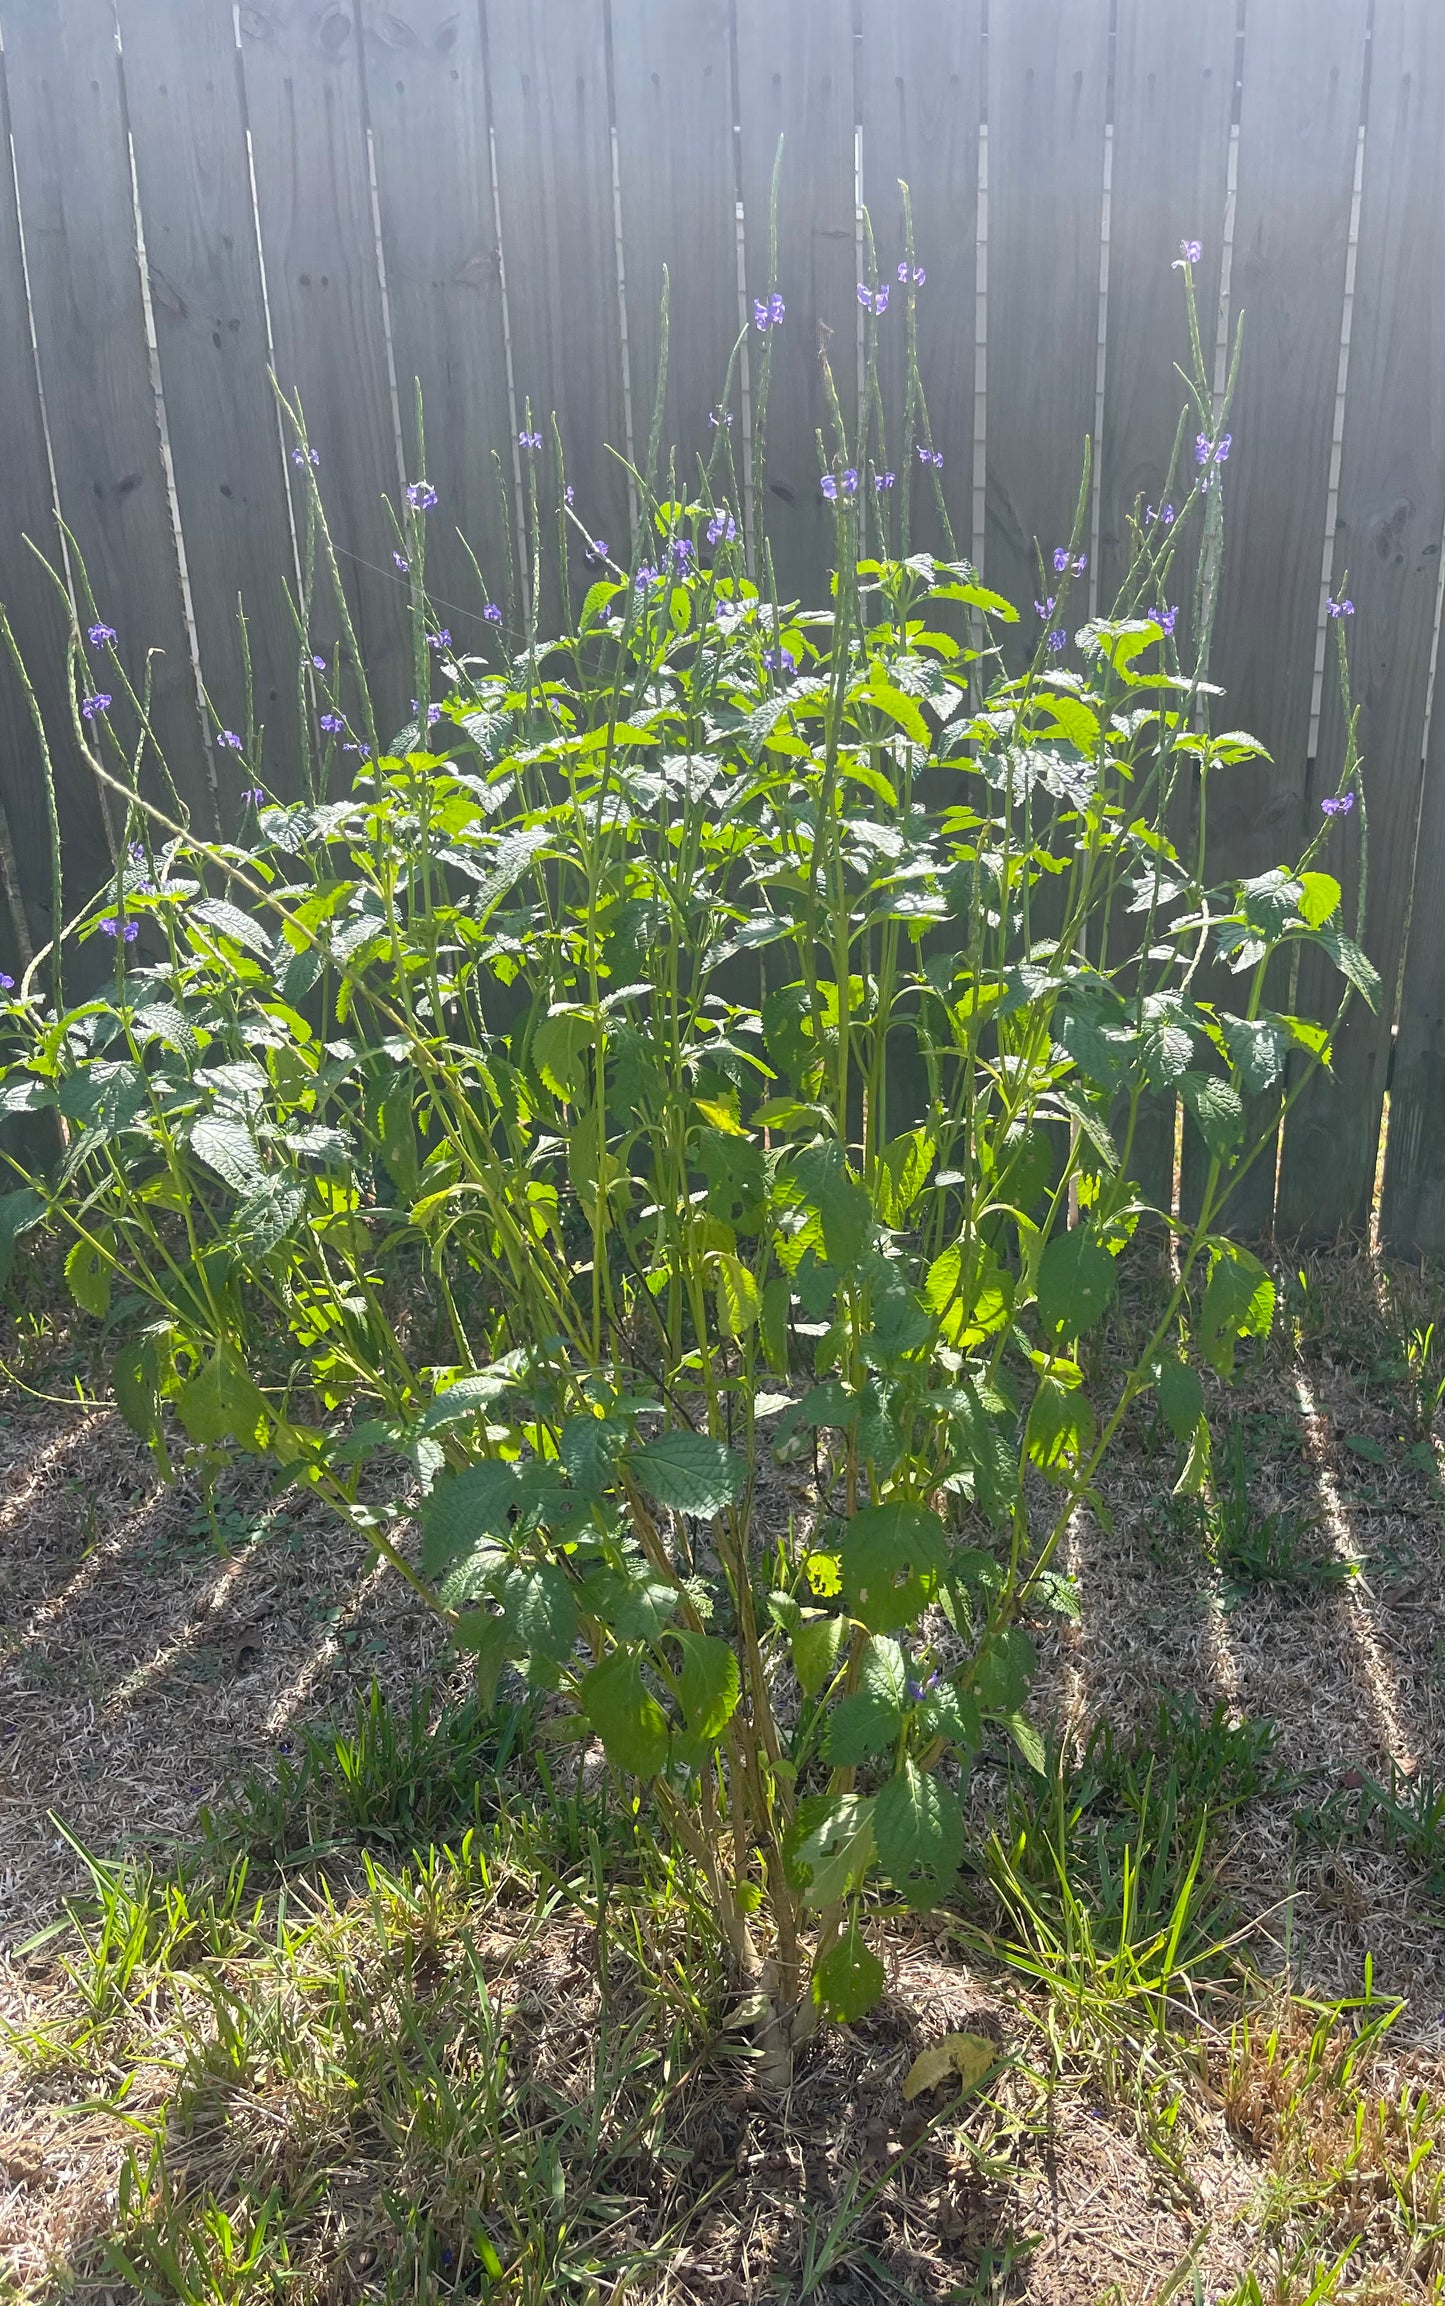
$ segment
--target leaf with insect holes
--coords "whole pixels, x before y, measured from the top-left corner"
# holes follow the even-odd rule
[[[937,1515],[919,1504],[895,1500],[855,1513],[845,1528],[841,1547],[842,1581],[859,1617],[875,1633],[891,1632],[912,1623],[932,1598],[947,1561],[944,1526]]]
[[[670,1428],[633,1452],[628,1463],[636,1479],[657,1505],[707,1519],[741,1498],[747,1483],[747,1469],[743,1459],[719,1440],[684,1428]]]
[[[64,1269],[66,1282],[75,1301],[83,1310],[98,1318],[103,1318],[109,1309],[111,1299],[112,1267],[109,1251],[109,1235],[107,1229],[93,1239],[84,1237],[76,1240],[67,1255]]]
[[[435,1578],[483,1540],[498,1542],[520,1533],[564,1495],[561,1474],[555,1464],[532,1461],[522,1464],[495,1458],[438,1479],[423,1502],[421,1564],[424,1575]]]
[[[667,1759],[669,1736],[666,1716],[644,1682],[640,1660],[629,1651],[618,1649],[583,1676],[579,1690],[580,1703],[600,1740],[609,1763],[633,1777],[649,1778],[662,1769]]]
[[[907,2102],[936,2087],[951,2075],[958,2076],[965,2094],[977,2087],[1000,2058],[998,2047],[989,2037],[971,2033],[949,2033],[915,2059],[902,2083],[902,2095]]]
[[[233,1349],[224,1346],[217,1349],[182,1386],[176,1397],[176,1410],[190,1439],[208,1446],[231,1440],[256,1450],[263,1446],[270,1424],[264,1398]]]
[[[815,1963],[810,1984],[813,2000],[826,2016],[838,2023],[849,2024],[864,2016],[876,2003],[884,1988],[885,1972],[882,1962],[862,1941],[855,1928],[837,1942]]]
[[[1116,1260],[1084,1225],[1051,1238],[1040,1258],[1036,1287],[1039,1316],[1046,1335],[1073,1339],[1085,1333],[1102,1317],[1114,1295],[1117,1279]]]
[[[873,1831],[879,1861],[908,1906],[924,1910],[938,1903],[955,1881],[964,1848],[963,1818],[956,1794],[935,1776],[923,1773],[910,1760],[878,1792],[873,1805]]]

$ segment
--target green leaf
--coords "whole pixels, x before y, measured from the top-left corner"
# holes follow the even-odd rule
[[[883,1963],[863,1942],[855,1927],[836,1942],[814,1966],[811,1982],[812,2000],[833,2021],[849,2025],[864,2016],[880,1998],[886,1978]]]
[[[695,1631],[683,1631],[675,1635],[684,1653],[679,1683],[679,1695],[688,1730],[693,1736],[709,1741],[717,1739],[736,1710],[741,1693],[738,1660],[729,1644],[717,1636]]]
[[[848,1631],[847,1619],[837,1616],[817,1615],[803,1618],[791,1633],[791,1652],[794,1671],[806,1697],[814,1698],[836,1670]]]
[[[912,1623],[934,1595],[947,1560],[945,1532],[940,1517],[921,1505],[897,1500],[865,1509],[851,1517],[842,1537],[841,1556],[843,1583],[857,1615],[874,1632],[890,1632]]]
[[[1191,1443],[1204,1408],[1203,1386],[1200,1377],[1188,1362],[1172,1356],[1163,1356],[1156,1365],[1155,1386],[1161,1412],[1176,1441],[1185,1448]]]
[[[269,964],[274,956],[272,941],[258,924],[236,906],[219,898],[204,898],[191,906],[186,917],[188,921],[199,921],[216,930]]]
[[[627,1427],[621,1419],[582,1415],[570,1419],[563,1425],[559,1438],[559,1453],[573,1487],[581,1495],[590,1499],[601,1499],[615,1480],[616,1459],[627,1438]]]
[[[484,1540],[498,1544],[521,1532],[564,1493],[560,1472],[554,1465],[531,1461],[524,1465],[496,1458],[439,1478],[422,1504],[421,1564],[424,1575],[435,1578]]]
[[[82,1237],[75,1241],[67,1255],[64,1268],[66,1281],[77,1304],[85,1311],[98,1318],[103,1318],[109,1309],[111,1299],[112,1267],[107,1250],[107,1239],[93,1241]]]
[[[630,1467],[637,1480],[657,1505],[709,1519],[740,1498],[747,1486],[747,1468],[742,1458],[717,1439],[682,1428],[670,1428],[631,1454]]]
[[[580,1604],[586,1615],[599,1621],[620,1643],[639,1639],[655,1641],[672,1619],[682,1597],[676,1585],[645,1571],[634,1576],[607,1565],[592,1572],[581,1587]]]
[[[1237,1340],[1242,1338],[1268,1335],[1272,1324],[1276,1294],[1274,1284],[1258,1259],[1234,1242],[1216,1241],[1209,1243],[1211,1264],[1198,1322],[1198,1347],[1211,1367],[1222,1377],[1232,1377]]]
[[[509,1639],[519,1654],[542,1657],[563,1664],[570,1657],[577,1640],[578,1626],[576,1604],[565,1572],[554,1563],[519,1564],[498,1580],[495,1591],[504,1613]]]
[[[855,1271],[872,1231],[872,1213],[866,1192],[847,1170],[841,1152],[833,1145],[817,1144],[798,1153],[789,1166],[788,1177],[806,1205],[817,1210],[822,1224],[827,1262],[841,1273]]]
[[[264,1397],[232,1348],[223,1346],[211,1355],[183,1385],[176,1396],[176,1410],[190,1439],[207,1446],[230,1440],[255,1450],[263,1446],[270,1425]]]
[[[1021,1713],[1015,1712],[1000,1717],[1028,1767],[1041,1777],[1047,1774],[1046,1754],[1042,1736],[1036,1725]]]
[[[895,1640],[874,1636],[864,1653],[858,1690],[840,1699],[829,1714],[827,1726],[827,1757],[834,1766],[852,1766],[889,1751],[901,1732],[906,1694],[907,1668],[902,1650]]]
[[[1019,1711],[1025,1701],[1037,1661],[1034,1645],[1020,1627],[1006,1627],[992,1637],[981,1651],[974,1667],[974,1692],[980,1705],[987,1711],[1005,1718]]]
[[[874,1797],[873,1832],[879,1861],[908,1905],[919,1911],[937,1905],[953,1886],[964,1849],[963,1818],[956,1795],[934,1776],[922,1774],[910,1760]]]
[[[1312,929],[1319,929],[1327,922],[1339,905],[1342,893],[1340,883],[1330,874],[1308,870],[1299,875],[1302,894],[1299,903],[1299,910],[1302,917]]]
[[[901,1225],[924,1188],[936,1151],[935,1141],[927,1129],[919,1128],[895,1138],[883,1151],[878,1182],[878,1211],[883,1222],[891,1228]]]
[[[789,1874],[803,1893],[805,1904],[815,1910],[825,1909],[860,1884],[874,1855],[873,1798],[850,1793],[834,1797],[814,1795],[801,1801],[786,1848]]]
[[[1377,1009],[1381,991],[1381,980],[1373,965],[1355,942],[1340,932],[1322,929],[1315,932],[1315,939],[1331,957],[1336,966],[1372,1009]]]
[[[1075,1472],[1086,1457],[1094,1441],[1097,1426],[1092,1409],[1080,1387],[1064,1385],[1056,1376],[1042,1376],[1029,1411],[1026,1440],[1028,1458],[1052,1478],[1063,1479]]]
[[[307,1189],[303,1180],[285,1175],[269,1173],[250,1179],[254,1188],[236,1211],[229,1233],[239,1247],[254,1257],[264,1256],[299,1225],[306,1209]]]
[[[130,1430],[146,1444],[153,1445],[160,1436],[159,1356],[155,1340],[148,1337],[127,1342],[116,1353],[113,1365],[113,1382],[117,1407]]]
[[[1242,1100],[1234,1086],[1211,1075],[1187,1072],[1179,1080],[1180,1094],[1193,1117],[1210,1153],[1225,1161],[1243,1139],[1245,1122]]]
[[[1368,1462],[1380,1465],[1389,1465],[1388,1455],[1381,1445],[1371,1437],[1357,1433],[1345,1436],[1345,1446],[1355,1455]]]
[[[404,1069],[387,1089],[379,1110],[382,1158],[397,1190],[408,1202],[416,1197],[419,1174],[418,1154],[413,1118],[413,1086],[410,1071]]]
[[[261,1170],[260,1156],[251,1130],[243,1121],[231,1116],[210,1114],[202,1116],[194,1123],[191,1134],[191,1147],[195,1155],[236,1191],[249,1198],[254,1193]]]
[[[927,750],[931,742],[928,725],[916,702],[904,692],[891,684],[883,673],[880,660],[875,658],[865,694],[866,700],[893,720],[913,742]]]
[[[474,1656],[474,1673],[478,1699],[484,1713],[490,1714],[494,1709],[500,1672],[509,1648],[507,1619],[484,1609],[462,1612],[456,1623],[453,1633],[458,1646]]]
[[[628,1650],[618,1649],[583,1677],[579,1691],[579,1700],[613,1767],[640,1778],[653,1777],[666,1764],[669,1740],[667,1718],[644,1682],[640,1660]]]
[[[716,1252],[713,1261],[716,1283],[715,1290],[719,1329],[725,1337],[736,1338],[746,1333],[759,1316],[763,1299],[751,1269],[735,1255],[727,1252]]]
[[[1233,1063],[1238,1069],[1245,1095],[1258,1095],[1275,1084],[1283,1071],[1289,1047],[1289,1037],[1283,1026],[1272,1019],[1247,1020],[1221,1012],[1217,1017],[1219,1031]]]
[[[533,1033],[531,1048],[532,1062],[544,1085],[558,1097],[567,1101],[577,1101],[583,1090],[586,1076],[581,1057],[597,1038],[597,1027],[593,1019],[575,1012],[565,1012],[544,1018]]]
[[[1053,1237],[1045,1246],[1040,1260],[1036,1284],[1039,1315],[1046,1334],[1073,1339],[1085,1333],[1102,1317],[1114,1295],[1117,1277],[1115,1260],[1085,1225]]]

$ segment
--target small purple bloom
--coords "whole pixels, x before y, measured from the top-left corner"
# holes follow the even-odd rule
[[[321,730],[329,734],[336,734],[341,732],[345,726],[344,717],[332,710],[319,715],[319,725]]]
[[[786,307],[780,294],[775,291],[770,294],[768,302],[768,313],[770,325],[775,326],[779,325],[785,317]]]
[[[451,644],[452,637],[449,628],[443,627],[437,633],[426,635],[426,645],[435,652],[440,652]]]
[[[1340,796],[1324,798],[1321,803],[1322,812],[1331,817],[1348,814],[1352,810],[1355,796],[1352,790]]]
[[[586,548],[584,558],[591,564],[598,564],[605,561],[607,554],[607,539],[598,537],[592,540]]]
[[[435,725],[442,715],[442,706],[438,703],[430,703],[427,708],[427,726],[430,727]],[[360,748],[365,752],[366,748]]]
[[[1074,558],[1072,565],[1072,571],[1075,576],[1081,576],[1087,568],[1087,554],[1082,554]]]
[[[564,489],[564,503],[569,508],[573,508],[575,497],[575,492],[573,484],[568,483]]]
[[[824,497],[830,501],[836,501],[838,494],[838,484],[836,478],[831,475],[825,475],[821,477],[820,486]]]
[[[96,692],[83,700],[81,710],[83,717],[92,720],[107,710],[112,701],[110,694],[103,692]]]
[[[1191,266],[1196,264],[1200,261],[1202,254],[1202,244],[1197,240],[1181,240],[1180,247],[1180,253],[1185,262]]]
[[[1033,603],[1034,611],[1041,621],[1047,622],[1052,613],[1055,606],[1055,596],[1048,596],[1046,600],[1041,601],[1036,598]]]
[[[101,919],[100,926],[102,933],[114,939],[120,937],[124,943],[134,942],[138,934],[138,923],[134,920],[122,920],[115,915]]]
[[[1056,654],[1061,652],[1067,645],[1068,636],[1065,630],[1060,627],[1048,632],[1046,645],[1050,653]]]
[[[705,534],[708,545],[714,547],[721,542],[733,542],[736,536],[736,521],[731,515],[719,512],[708,521]]]
[[[775,647],[763,651],[763,663],[765,668],[778,674],[785,679],[791,677],[796,671],[796,661],[791,651],[781,647]]]
[[[755,326],[760,333],[766,332],[769,326],[768,308],[764,302],[754,299],[754,320]]]
[[[882,493],[883,491],[890,490],[895,486],[896,476],[892,469],[881,473],[875,472],[873,476],[873,483],[876,492]]]
[[[657,582],[659,573],[656,567],[651,564],[643,564],[637,571],[633,581],[635,590],[641,593]]]
[[[1063,573],[1068,570],[1070,563],[1070,555],[1067,548],[1055,548],[1051,562],[1056,573]]]
[[[492,602],[487,602],[482,611],[483,620],[493,623],[500,623],[502,619],[502,612],[499,606]]]
[[[231,730],[223,729],[218,732],[216,741],[221,747],[239,751],[243,749],[243,740],[237,732]]]
[[[342,746],[343,752],[356,752],[363,760],[371,757],[369,745],[364,742],[354,742],[348,741]]]
[[[1222,435],[1215,451],[1215,463],[1222,463],[1228,459],[1232,443],[1232,436],[1227,433]]]
[[[856,493],[858,482],[858,474],[856,468],[850,468],[844,470],[840,478],[840,486],[844,494],[850,496]]]
[[[243,801],[258,808],[264,803],[265,797],[264,789],[257,787],[244,789],[241,797]]]
[[[314,669],[325,673],[327,668],[324,656],[314,653],[311,657],[311,663]]]
[[[0,990],[8,991],[14,988],[14,977],[0,970]]]
[[[900,260],[897,269],[897,277],[900,283],[906,283],[909,276],[909,268],[906,260]]]
[[[1171,605],[1157,613],[1157,619],[1165,635],[1171,635],[1174,631],[1178,613],[1178,605]]]
[[[941,469],[943,464],[942,453],[931,449],[923,444],[919,444],[917,450],[919,461],[923,466]]]
[[[518,433],[518,442],[522,447],[533,450],[539,450],[542,444],[540,432],[523,429]]]
[[[102,622],[97,622],[89,627],[87,636],[91,646],[98,649],[114,643],[117,638],[116,628]]]
[[[291,450],[291,462],[299,468],[306,466],[319,467],[320,460],[318,451],[298,445]]]
[[[922,286],[926,281],[926,270],[921,266],[915,266],[912,275],[913,284]]]
[[[428,512],[436,506],[438,498],[435,488],[427,482],[419,481],[408,484],[406,491],[408,503],[415,509],[422,512]]]
[[[857,299],[860,306],[866,310],[872,310],[872,294],[866,284],[860,282],[857,286]]]
[[[715,408],[709,415],[708,422],[711,429],[731,428],[734,419],[731,412],[721,411]]]
[[[409,559],[398,550],[393,550],[392,557],[395,566],[399,573],[408,574],[410,569]]]
[[[1195,448],[1196,464],[1202,467],[1208,462],[1210,454],[1210,446],[1207,435],[1201,432],[1196,438]]]
[[[690,540],[683,538],[675,538],[671,540],[668,548],[673,565],[673,574],[679,578],[684,578],[689,574],[694,557],[694,549]]]
[[[1355,613],[1353,601],[1347,598],[1339,601],[1332,600],[1327,603],[1327,613],[1333,619],[1351,616]]]

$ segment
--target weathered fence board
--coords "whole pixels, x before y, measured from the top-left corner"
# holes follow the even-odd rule
[[[848,0],[808,0],[808,5],[780,10],[769,0],[737,0],[739,119],[749,298],[767,294],[770,196],[779,137],[784,140],[777,213],[778,287],[787,308],[785,321],[768,339],[773,348],[766,421],[765,505],[777,590],[782,601],[820,590],[833,546],[833,516],[819,490],[819,433],[828,463],[839,461],[818,355],[825,348],[849,439],[856,424],[857,236],[852,12]],[[765,342],[754,332],[754,410]]]
[[[265,727],[259,767],[279,791],[293,788],[298,708],[295,629],[283,586],[294,573],[276,398],[268,376],[268,352],[235,36],[226,15],[188,0],[119,0],[124,75],[170,444],[199,650],[207,689],[222,726],[245,730],[246,698],[238,599],[246,614],[256,720]],[[223,821],[233,824],[244,770],[221,749],[216,757]]]
[[[1368,869],[1364,943],[1385,987],[1378,1010],[1353,1000],[1338,1037],[1332,1076],[1316,1075],[1286,1119],[1276,1222],[1281,1235],[1331,1238],[1341,1227],[1367,1231],[1399,967],[1410,898],[1427,682],[1445,504],[1445,308],[1438,290],[1445,273],[1445,149],[1438,102],[1445,59],[1445,14],[1396,0],[1375,0],[1348,393],[1346,397],[1334,577],[1355,603],[1346,627],[1368,806]],[[1309,804],[1333,789],[1344,753],[1343,716],[1332,646],[1326,670],[1320,746]],[[1360,841],[1359,819],[1339,821],[1319,862],[1345,883],[1344,926],[1353,930]],[[1338,998],[1340,978],[1320,955],[1304,956],[1299,997],[1306,1013],[1324,1013]]]
[[[117,629],[119,655],[138,694],[144,691],[147,651],[152,651],[150,726],[197,824],[210,829],[212,810],[151,379],[135,238],[130,170],[111,0],[5,0],[3,28],[17,179],[28,254],[31,304],[61,512],[76,541],[99,615]],[[130,751],[135,718],[119,695],[112,709],[117,737]],[[142,788],[170,804],[148,749]],[[101,659],[95,686],[109,687]],[[68,737],[61,740],[66,759],[75,755]],[[81,625],[91,620],[82,594]]]
[[[1402,1254],[1445,1257],[1445,719],[1438,676],[1432,716],[1398,1038],[1395,1054],[1381,1211],[1381,1234],[1386,1246]]]
[[[300,401],[308,438],[315,453],[356,636],[383,740],[405,712],[412,687],[405,595],[396,587],[391,562],[395,536],[382,499],[400,488],[355,26],[349,10],[311,0],[268,0],[241,10],[243,67],[277,375],[283,390]],[[330,669],[340,640],[339,616],[325,581],[318,584],[313,635]],[[306,523],[306,477],[289,464],[292,500],[303,537]],[[353,718],[356,709],[349,686],[343,691]]]

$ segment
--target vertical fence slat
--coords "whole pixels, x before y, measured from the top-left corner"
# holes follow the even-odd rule
[[[556,414],[579,518],[623,561],[627,558],[628,490],[620,456],[626,449],[603,0],[556,0],[544,15],[508,0],[488,0],[486,24],[516,391],[519,410],[528,399],[545,447],[535,460],[544,505],[543,548],[547,572],[539,623],[554,630],[561,595],[556,590],[550,420]],[[573,591],[588,574],[579,570]]]
[[[723,392],[729,356],[738,333],[734,149],[728,0],[696,0],[684,11],[671,0],[628,0],[613,13],[613,60],[631,386],[637,463],[643,463],[655,399],[663,264],[669,281],[669,350],[661,448],[662,475],[670,445],[678,448],[677,478],[686,496],[697,484],[697,457],[706,459],[716,440],[707,419]]]
[[[491,595],[504,601],[515,502],[507,388],[501,270],[494,215],[480,13],[447,0],[361,0],[365,66],[403,439],[410,474],[420,475],[415,416],[416,383],[421,385],[427,472],[441,499],[427,530],[426,582],[458,646],[479,647],[488,632],[481,596],[457,530],[475,551]]]
[[[1392,1080],[1380,1233],[1386,1248],[1403,1256],[1445,1258],[1445,717],[1437,671],[1419,834],[1418,855]]]
[[[260,0],[240,11],[244,84],[252,137],[261,235],[278,380],[289,396],[300,396],[307,433],[321,463],[318,476],[383,742],[405,713],[412,686],[404,590],[396,584],[390,558],[394,539],[382,497],[397,494],[398,477],[383,304],[379,280],[355,23],[349,7],[310,0]],[[318,584],[315,635],[330,660],[339,620],[324,580]],[[303,489],[292,487],[298,525],[305,521]]]
[[[53,556],[58,546],[41,414],[30,339],[21,248],[8,143],[0,155],[0,309],[6,317],[0,343],[0,592],[47,727],[56,772],[68,889],[76,897],[105,874],[109,863],[96,788],[71,741],[65,674],[65,609],[26,540]],[[49,941],[53,923],[49,836],[41,756],[29,707],[7,651],[0,647],[0,792],[12,845],[18,898],[33,947]],[[6,906],[0,921],[6,972],[18,976],[14,963],[20,956]],[[8,120],[0,110],[0,134],[8,137]]]
[[[61,510],[77,542],[100,614],[118,629],[120,654],[138,693],[144,683],[146,650],[155,649],[150,725],[197,823],[209,830],[212,812],[147,348],[114,21],[110,0],[6,0],[3,26],[19,195],[29,261],[34,319]],[[116,733],[129,745],[130,717],[117,700]],[[168,798],[149,770],[142,769],[143,790]]]
[[[1273,761],[1218,770],[1208,795],[1210,877],[1248,876],[1296,856],[1303,826],[1310,702],[1351,203],[1361,102],[1367,0],[1274,0],[1246,18],[1233,282],[1234,309],[1244,315],[1243,362],[1230,424],[1234,447],[1225,470],[1226,540],[1210,675],[1225,686],[1228,724],[1249,729],[1266,745]],[[1274,1217],[1275,1158],[1269,1146],[1248,1171],[1225,1207],[1230,1230],[1244,1237],[1267,1233]],[[1185,1133],[1185,1201],[1193,1209],[1209,1162],[1191,1123]],[[1240,980],[1220,969],[1195,990],[1237,1012],[1246,994]],[[1251,1109],[1252,1134],[1268,1125],[1269,1103]]]
[[[890,307],[879,327],[879,364],[891,463],[899,461],[905,375],[906,288],[895,277],[905,247],[901,178],[911,195],[918,263],[928,276],[916,292],[919,366],[934,442],[946,458],[941,479],[959,551],[969,551],[974,405],[978,160],[982,57],[980,0],[927,0],[900,9],[892,0],[862,0],[859,90],[865,202],[873,225],[880,279],[891,284]],[[919,509],[919,538],[942,551],[931,489],[921,487],[916,468],[895,483],[911,489]]]
[[[788,312],[773,341],[766,447],[766,508],[779,598],[821,600],[833,550],[833,518],[820,494],[816,435],[821,431],[830,461],[835,445],[817,354],[824,341],[851,441],[856,417],[856,211],[853,43],[851,0],[818,0],[780,10],[773,0],[737,0],[739,119],[749,298],[766,293],[770,194],[778,138],[785,138],[778,204],[778,284]]]
[[[1335,583],[1346,582],[1356,613],[1347,628],[1369,816],[1369,862],[1364,944],[1385,985],[1378,1012],[1354,1000],[1337,1039],[1332,1076],[1316,1075],[1286,1120],[1276,1223],[1281,1235],[1323,1237],[1368,1227],[1397,979],[1410,894],[1426,689],[1445,503],[1445,309],[1438,290],[1445,277],[1445,15],[1408,0],[1376,0],[1335,556]],[[1309,805],[1332,789],[1343,756],[1344,734],[1332,646],[1327,663],[1319,758]],[[1342,925],[1354,929],[1359,828],[1347,820],[1337,826],[1319,862],[1347,886]],[[1338,1001],[1340,978],[1322,957],[1308,952],[1301,959],[1301,1000],[1306,1013],[1321,1013]]]
[[[1067,539],[1080,481],[1086,439],[1094,428],[1104,134],[1108,85],[1108,0],[1011,0],[991,10],[988,43],[990,337],[987,406],[987,499],[984,572],[989,584],[1019,605],[1026,625],[1037,584],[1034,538],[1044,547]],[[1076,585],[1069,614],[1081,623],[1088,593]],[[1033,644],[1028,628],[1013,650]]]
[[[285,795],[296,791],[297,649],[285,588],[294,581],[294,558],[268,353],[234,28],[228,11],[187,0],[120,0],[123,67],[173,468],[203,677],[223,725],[245,727],[244,661],[237,617],[238,595],[247,619],[256,719],[265,727],[262,768],[271,788]],[[223,815],[235,811],[236,795],[222,789]]]

